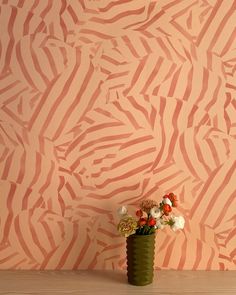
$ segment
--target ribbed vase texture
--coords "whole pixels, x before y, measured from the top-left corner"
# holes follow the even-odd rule
[[[154,262],[155,248],[155,233],[150,235],[132,235],[127,238],[127,270],[128,282],[133,285],[142,286],[152,283],[153,279]]]

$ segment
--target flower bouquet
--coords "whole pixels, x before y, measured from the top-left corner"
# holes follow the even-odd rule
[[[126,238],[127,244],[127,268],[128,282],[134,285],[146,285],[151,283],[153,279],[154,255],[155,237],[155,233],[158,229],[162,229],[166,226],[168,226],[174,231],[184,228],[185,221],[183,216],[174,216],[172,212],[178,205],[178,201],[176,195],[172,192],[163,196],[162,201],[158,204],[156,201],[148,199],[144,200],[140,203],[140,207],[136,212],[136,217],[129,215],[127,207],[123,206],[118,209],[118,213],[121,218],[118,224],[117,228],[120,234]]]

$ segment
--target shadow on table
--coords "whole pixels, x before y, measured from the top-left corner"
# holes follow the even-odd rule
[[[127,284],[127,277],[126,272],[122,271],[116,271],[110,270],[105,271],[93,270],[94,271],[90,272],[90,277],[96,279],[97,281],[100,277],[102,282],[114,282],[122,284]]]

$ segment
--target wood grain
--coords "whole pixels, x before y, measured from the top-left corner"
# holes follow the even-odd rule
[[[143,287],[138,287],[127,284],[126,272],[122,271],[101,271],[97,270],[93,271],[25,271],[18,271],[2,270],[0,273],[0,295],[32,295],[41,294],[52,295],[61,294],[82,294],[89,295],[95,293],[96,295],[117,294],[125,295],[126,294],[145,294],[177,295],[190,294],[209,295],[218,294],[222,295],[227,294],[236,294],[236,271],[156,271],[153,284]]]

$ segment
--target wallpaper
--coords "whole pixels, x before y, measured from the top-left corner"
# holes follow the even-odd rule
[[[184,231],[173,232],[168,228],[158,232],[156,238],[155,269],[236,269],[236,78],[236,0],[83,0],[0,0],[0,269],[126,269],[125,239],[117,233],[117,208],[126,204],[133,213],[142,199],[151,198],[160,201],[164,193],[174,192],[179,198],[178,214],[185,216],[186,224]]]

